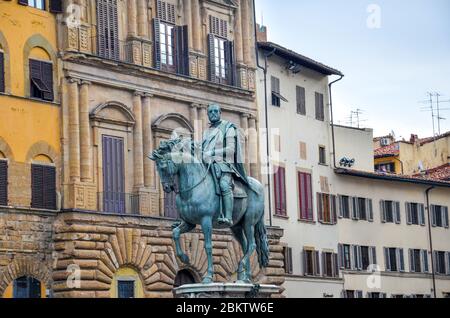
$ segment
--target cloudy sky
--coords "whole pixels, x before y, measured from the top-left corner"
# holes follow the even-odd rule
[[[256,0],[257,22],[263,21],[268,28],[269,41],[275,42],[338,69],[347,76],[335,86],[333,93],[338,122],[349,125],[351,110],[363,109],[361,126],[374,128],[376,136],[394,132],[398,138],[403,137],[408,139],[411,133],[428,136],[433,134],[431,112],[425,112],[420,109],[428,105],[420,102],[429,99],[428,92],[437,92],[441,94],[440,100],[450,100],[450,0],[444,0]],[[441,113],[447,120],[441,122],[441,132],[450,131],[450,109]],[[441,108],[450,108],[450,103],[442,103]]]

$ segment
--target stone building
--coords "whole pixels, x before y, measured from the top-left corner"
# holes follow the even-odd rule
[[[146,156],[163,140],[170,138],[173,132],[199,140],[208,123],[206,109],[209,103],[219,103],[223,109],[223,116],[243,129],[245,140],[243,147],[249,174],[259,179],[257,136],[257,109],[255,99],[255,59],[253,2],[249,0],[166,0],[75,0],[62,2],[61,8],[51,1],[0,1],[0,7],[21,12],[6,11],[8,19],[0,19],[12,36],[14,30],[9,25],[45,24],[47,41],[31,38],[27,54],[36,46],[45,49],[53,64],[54,102],[29,100],[23,108],[14,107],[8,100],[11,88],[9,67],[17,67],[16,73],[22,75],[20,67],[9,62],[3,24],[0,30],[0,52],[5,52],[6,94],[1,94],[1,112],[11,117],[8,129],[0,128],[0,165],[8,158],[8,203],[0,208],[0,296],[35,296],[38,283],[42,290],[39,294],[54,297],[172,297],[172,287],[185,283],[199,281],[206,269],[203,235],[199,232],[183,237],[183,245],[192,262],[190,267],[183,266],[175,257],[171,237],[172,225],[177,216],[174,206],[174,196],[164,196],[154,165]],[[237,262],[241,252],[228,231],[216,231],[214,235],[215,281],[236,279]],[[280,285],[284,282],[282,249],[278,244],[283,230],[270,227],[271,262],[268,269],[261,271],[254,258],[252,271],[256,281]],[[45,185],[54,184],[53,192],[45,192],[45,209],[33,209],[30,205],[30,172],[16,172],[13,163],[29,171],[30,164],[44,160],[43,165],[53,167],[55,174],[41,176]],[[19,123],[19,115],[27,114],[31,129]],[[21,45],[9,41],[11,54]],[[21,91],[12,93],[27,98],[27,89]],[[23,284],[26,288],[23,294],[17,292]],[[30,3],[38,8],[25,7]],[[24,129],[30,129],[24,137]]]

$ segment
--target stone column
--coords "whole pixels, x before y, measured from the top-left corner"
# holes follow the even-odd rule
[[[151,124],[151,99],[152,95],[148,94],[145,94],[143,100],[143,128],[144,166],[144,184],[146,188],[155,188],[155,175],[154,164],[151,160],[147,158],[153,150],[153,137]]]
[[[189,49],[193,49],[193,36],[192,13],[192,0],[184,0],[184,10],[185,22],[188,27],[188,32],[189,34],[188,39]]]
[[[243,163],[246,169],[247,173],[250,173],[250,165],[249,146],[249,142],[248,131],[249,121],[248,123],[249,118],[249,114],[245,113],[241,115],[241,127],[243,135],[242,136],[243,140],[242,141],[242,156],[244,161]]]
[[[138,0],[138,7],[137,5],[138,11],[138,34],[140,37],[147,38],[148,36],[148,32],[149,24],[148,26],[147,7],[147,0]]]
[[[128,5],[127,9],[128,15],[127,14],[128,20],[128,36],[131,37],[136,37],[137,33],[137,9],[136,0],[128,0]]]
[[[254,116],[250,116],[249,121],[249,131],[248,135],[249,145],[250,170],[251,176],[259,180],[260,180],[260,173],[258,155],[258,135],[256,118]]]
[[[252,65],[252,54],[251,50],[252,46],[251,39],[251,21],[249,5],[250,1],[243,0],[241,3],[241,11],[242,31],[243,51],[243,55],[244,63],[248,66]]]
[[[242,29],[241,8],[242,3],[246,1],[244,0],[238,0],[238,5],[236,10],[235,19],[235,43],[236,57],[237,63],[242,63],[244,62],[243,57],[243,48]]]
[[[87,182],[92,181],[92,171],[93,173],[92,164],[92,157],[90,124],[89,115],[89,88],[90,82],[86,81],[81,81],[80,98],[80,111],[79,109],[80,117],[80,147],[81,169],[81,182]]]
[[[194,46],[194,49],[198,52],[202,52],[202,22],[200,12],[200,5],[199,0],[192,0],[192,26],[193,24],[192,30]]]
[[[80,182],[80,139],[79,116],[79,101],[78,88],[79,80],[75,79],[68,79],[68,94],[69,116],[69,157],[70,179],[71,182]]]
[[[142,94],[136,91],[133,97],[133,111],[135,116],[136,122],[134,128],[133,140],[134,174],[134,185],[136,189],[141,189],[144,185],[144,171],[143,148],[143,135],[142,112],[142,102],[141,98]]]

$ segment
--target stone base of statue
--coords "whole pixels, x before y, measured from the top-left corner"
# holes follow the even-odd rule
[[[193,299],[198,298],[219,298],[224,299],[229,298],[246,299],[265,299],[269,298],[280,293],[280,286],[270,285],[259,285],[240,283],[214,283],[212,284],[196,284],[184,285],[173,290],[174,292],[175,298],[189,298]]]

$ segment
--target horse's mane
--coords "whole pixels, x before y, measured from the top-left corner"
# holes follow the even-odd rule
[[[158,156],[163,157],[167,155],[182,154],[180,155],[184,156],[188,155],[194,159],[194,163],[202,163],[201,155],[201,147],[194,141],[190,138],[179,138],[172,139],[167,141],[161,141],[160,146],[154,153]]]

